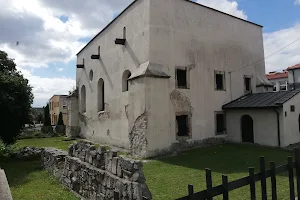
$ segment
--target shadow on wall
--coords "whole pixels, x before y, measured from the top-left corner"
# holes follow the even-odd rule
[[[125,48],[129,54],[135,64],[137,68],[140,66],[140,63],[138,59],[133,51],[131,47],[128,43],[127,41],[125,44]]]
[[[112,89],[114,89],[114,86],[111,79],[109,75],[106,67],[102,59],[100,57],[99,61],[103,69],[109,83]]]

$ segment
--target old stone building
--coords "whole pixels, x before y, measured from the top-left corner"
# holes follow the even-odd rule
[[[262,26],[238,18],[187,0],[136,0],[89,42],[77,55],[77,80],[78,96],[70,96],[71,102],[69,112],[69,135],[74,130],[84,137],[95,142],[105,143],[127,149],[135,156],[146,157],[153,156],[203,143],[208,138],[226,138],[226,125],[225,114],[221,106],[246,94],[260,92],[273,91],[272,87],[265,77],[265,62],[255,62],[264,56]]]

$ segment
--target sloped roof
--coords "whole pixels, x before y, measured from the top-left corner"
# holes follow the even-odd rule
[[[271,92],[261,93],[251,94],[244,96],[229,103],[224,105],[223,108],[224,110],[229,109],[240,109],[261,108],[273,108],[280,107],[286,102],[299,93],[300,93],[300,90],[290,90],[292,91],[287,91]]]
[[[283,78],[288,78],[288,74],[286,70],[285,72],[280,72],[268,74],[266,76],[268,80],[278,79]]]
[[[300,63],[298,64],[287,68],[287,70],[298,69],[300,68]]]
[[[159,64],[153,63],[152,63],[148,61],[148,62],[141,64],[136,70],[132,72],[131,77],[130,75],[129,80],[135,79],[141,77],[147,77],[164,78],[168,78],[172,77],[170,76],[165,72],[163,70],[163,66]]]

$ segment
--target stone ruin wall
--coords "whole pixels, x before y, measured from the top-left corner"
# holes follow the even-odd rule
[[[105,147],[101,146],[97,148],[91,143],[87,142],[78,142],[70,146],[69,153],[51,148],[45,148],[42,152],[42,166],[57,177],[67,187],[85,199],[98,200],[122,199],[131,200],[142,200],[145,196],[147,200],[152,198],[151,194],[146,184],[146,180],[142,170],[143,166],[142,162],[130,159],[123,156],[118,156],[116,151],[107,151]]]

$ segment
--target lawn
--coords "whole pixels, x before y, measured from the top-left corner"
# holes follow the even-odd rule
[[[57,180],[42,169],[39,160],[26,161],[14,160],[0,160],[0,165],[5,171],[10,187],[12,194],[14,200],[80,200],[73,193],[68,190],[63,188]]]
[[[259,167],[259,156],[265,156],[268,169],[269,161],[274,161],[277,165],[286,163],[286,157],[292,155],[291,152],[279,149],[245,145],[227,144],[221,146],[200,148],[187,151],[177,156],[166,157],[161,159],[152,161],[144,164],[144,172],[151,192],[154,200],[166,200],[178,198],[187,195],[187,188],[188,184],[194,185],[195,193],[205,189],[205,168],[210,168],[212,171],[213,185],[215,186],[221,184],[221,178],[223,174],[229,176],[229,181],[235,180],[248,175],[248,167],[254,167],[258,173]],[[278,199],[284,200],[289,198],[289,194],[288,177],[284,174],[280,174],[277,178]],[[250,193],[249,186],[247,186],[229,193],[230,199],[249,200],[250,198]],[[260,185],[257,181],[257,199],[260,199]],[[270,183],[267,181],[268,188],[270,191]],[[220,196],[213,199],[222,199]],[[268,191],[269,199],[270,199],[270,192]]]
[[[29,160],[25,161],[14,159],[6,159],[0,158],[0,167],[4,169],[7,176],[10,187],[14,200],[77,200],[78,198],[72,193],[68,190],[63,188],[59,182],[53,177],[41,168],[41,164],[39,160]],[[26,146],[45,147],[53,147],[64,150],[68,150],[68,146],[75,141],[66,141],[66,137],[57,137],[55,138],[43,138],[29,139],[19,140],[14,146],[18,148]]]
[[[205,168],[210,168],[212,171],[214,186],[221,184],[221,177],[224,174],[229,176],[229,181],[235,180],[248,175],[248,167],[255,167],[257,173],[259,169],[259,156],[265,156],[268,169],[269,161],[274,161],[277,165],[286,163],[287,156],[293,155],[292,153],[281,149],[246,145],[232,144],[226,144],[213,147],[205,147],[186,151],[176,156],[170,156],[144,163],[144,171],[148,185],[153,196],[153,200],[169,200],[178,198],[187,195],[187,188],[188,184],[194,185],[195,193],[205,189]],[[61,188],[57,181],[52,178],[45,172],[41,170],[37,161],[29,161],[25,162],[15,161],[11,161],[3,165],[0,164],[5,170],[12,187],[12,192],[15,199],[76,199],[73,195]],[[46,147],[52,147],[67,150],[69,145],[75,141],[64,141],[63,136],[58,138],[36,139],[19,140],[15,145],[19,147],[27,146]],[[289,200],[289,193],[288,178],[286,174],[278,174],[277,180],[278,199],[285,200]],[[249,186],[230,192],[230,199],[249,200],[250,196]],[[257,199],[260,199],[260,185],[257,181]],[[268,194],[270,199],[270,184],[268,181]],[[220,196],[213,199],[222,199]]]
[[[60,149],[68,151],[68,146],[77,140],[70,140],[65,137],[54,137],[52,138],[40,138],[28,139],[18,140],[15,145],[17,147],[33,146],[36,147],[40,148],[45,147],[51,147]]]

